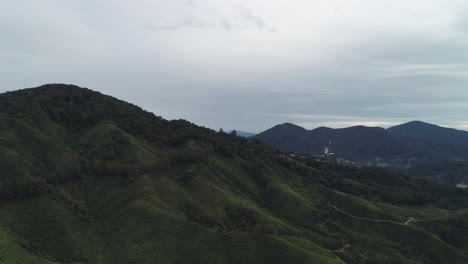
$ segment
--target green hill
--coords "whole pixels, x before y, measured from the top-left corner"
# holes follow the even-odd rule
[[[348,167],[307,157],[294,156],[273,149],[254,139],[250,140],[200,127],[186,121],[167,121],[131,104],[76,86],[58,84],[0,94],[0,263],[273,263],[468,263],[468,191],[434,184],[381,169]]]

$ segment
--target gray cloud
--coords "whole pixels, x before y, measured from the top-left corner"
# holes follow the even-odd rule
[[[259,30],[264,30],[268,32],[275,32],[278,30],[274,26],[268,25],[263,19],[256,15],[252,9],[248,8],[242,8],[241,6],[240,11],[240,18],[237,20],[244,21],[244,24],[247,24],[247,28],[250,26],[255,28]]]
[[[188,0],[186,3],[189,7],[196,8],[199,6],[197,2],[194,0]]]
[[[177,21],[174,23],[160,26],[156,26],[149,24],[146,25],[144,29],[152,31],[163,30],[172,31],[176,30],[187,29],[202,29],[215,28],[219,28],[219,24],[215,22],[207,20],[205,20],[197,18],[184,18],[184,19]]]
[[[181,19],[163,24],[147,24],[145,27],[146,30],[155,31],[172,31],[188,29],[197,29],[201,30],[206,29],[224,30],[231,31],[240,31],[253,30],[271,33],[278,31],[275,27],[266,23],[260,16],[256,15],[253,9],[242,6],[238,6],[233,9],[234,13],[229,16],[216,9],[208,10],[208,15],[203,16],[189,15]],[[187,5],[193,8],[201,8],[196,2],[188,0]]]

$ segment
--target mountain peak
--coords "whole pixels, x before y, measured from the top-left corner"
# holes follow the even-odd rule
[[[456,131],[455,129],[447,128],[421,121],[411,121],[406,123],[405,123],[391,127],[387,129],[390,133],[402,133],[406,134],[411,133],[409,134],[418,133],[422,133],[426,134],[432,131],[439,131],[439,133],[445,132],[451,130]]]
[[[82,87],[79,86],[74,84],[56,83],[48,83],[50,84],[39,85],[41,86],[30,88],[28,88],[16,91],[16,92],[27,91],[43,92],[46,91],[54,91],[59,92],[57,91],[64,92],[72,92],[83,91],[99,93],[88,88]]]
[[[277,126],[288,127],[300,128],[304,129],[303,128],[295,124],[287,122],[284,123]]]
[[[405,123],[392,127],[392,128],[397,127],[439,127],[439,126],[429,123],[421,121],[415,120],[413,121],[412,121]]]
[[[468,132],[454,129],[452,128],[447,128],[432,124],[420,121],[413,121],[406,123],[389,128],[387,130],[390,134],[402,137],[411,138],[419,140],[428,140],[434,142],[450,142],[454,143],[463,144],[468,143]]]
[[[280,132],[278,131],[290,133],[288,132],[295,132],[293,133],[300,132],[304,132],[308,131],[304,128],[300,126],[291,123],[285,122],[287,123],[280,124],[273,127],[261,133],[272,131]]]

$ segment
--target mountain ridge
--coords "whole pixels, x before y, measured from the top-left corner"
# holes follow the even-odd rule
[[[343,136],[357,136],[357,137],[366,135],[371,136],[387,137],[389,139],[402,138],[402,142],[409,139],[422,140],[430,140],[437,141],[437,143],[443,141],[460,143],[461,139],[463,144],[468,143],[468,132],[466,131],[442,127],[419,121],[412,121],[400,125],[388,128],[361,126],[355,126],[344,128],[337,128],[319,127],[311,130],[307,130],[299,126],[288,123],[278,125],[258,134],[256,138],[273,137],[278,136],[284,139],[293,140],[293,133],[301,132],[302,134],[314,139],[318,137],[323,141],[325,137],[334,137],[338,135]],[[444,137],[443,139],[434,140],[434,137],[444,132],[449,134]],[[290,151],[295,151],[284,147],[279,147],[280,149]],[[417,131],[409,131],[416,127]],[[453,134],[459,135],[455,138]],[[320,154],[319,151],[313,154]],[[431,130],[437,131],[431,133]],[[323,145],[321,141],[319,145]]]
[[[391,126],[387,128],[377,126],[355,125],[347,127],[333,128],[325,126],[321,126],[311,129],[307,129],[299,125],[289,122],[285,122],[281,124],[276,125],[271,128],[270,129],[277,127],[293,127],[297,129],[303,129],[309,131],[319,130],[323,129],[334,130],[341,130],[353,128],[375,128],[387,130],[392,130],[399,127],[413,126],[438,127],[436,128],[449,129],[455,131],[468,133],[468,131],[461,129],[452,128],[438,125],[427,122],[417,120],[413,120],[397,125]],[[265,130],[265,131],[269,130],[269,129]]]
[[[358,126],[336,129],[320,127],[312,130],[302,130],[297,126],[292,129],[288,126],[276,126],[259,134],[255,137],[274,147],[282,150],[319,156],[329,156],[333,152],[333,157],[360,165],[387,166],[400,170],[404,170],[433,163],[444,163],[449,164],[454,161],[463,161],[468,162],[468,132],[439,126],[419,121],[413,121],[388,128]],[[456,184],[457,178],[451,176],[451,180],[445,183]],[[460,175],[459,182],[465,181],[464,175]],[[444,178],[439,178],[440,182],[444,183]],[[430,178],[437,178],[433,174]],[[421,174],[419,171],[414,174]],[[296,133],[300,130],[301,134]]]
[[[464,239],[468,234],[468,192],[377,168],[355,168],[312,157],[300,157],[276,150],[255,139],[247,139],[201,127],[184,120],[167,121],[132,104],[86,89],[56,84],[0,94],[0,237],[0,262],[9,263],[196,263],[365,263],[427,263],[428,259],[440,263],[467,263],[468,245]]]

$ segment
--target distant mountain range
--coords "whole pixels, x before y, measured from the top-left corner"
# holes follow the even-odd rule
[[[255,133],[248,132],[236,130],[237,135],[243,137],[247,138],[252,137],[256,135]]]
[[[354,126],[348,128],[336,129],[321,127],[311,130],[307,130],[299,126],[289,123],[278,125],[259,134],[255,137],[280,150],[335,158],[343,162],[347,162],[359,165],[365,165],[389,167],[405,170],[411,169],[415,173],[414,168],[421,168],[428,164],[438,164],[442,168],[451,163],[453,168],[453,162],[468,162],[468,132],[439,126],[419,121],[413,121],[386,129],[379,127]],[[459,181],[468,177],[464,174],[457,177],[451,177],[453,181]],[[432,174],[426,170],[424,174],[431,178],[439,178]],[[464,167],[458,164],[457,168]],[[441,182],[445,181],[443,176]]]
[[[228,130],[229,131],[226,133],[231,133],[235,131],[237,136],[239,136],[244,138],[248,138],[252,137],[256,135],[255,133],[248,132],[237,130]]]

